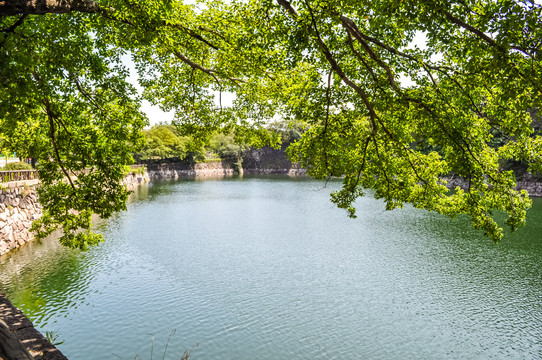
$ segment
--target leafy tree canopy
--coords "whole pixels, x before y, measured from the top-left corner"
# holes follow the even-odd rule
[[[186,157],[187,153],[187,145],[189,138],[185,137],[181,137],[176,134],[175,127],[171,125],[165,125],[164,124],[155,126],[148,130],[144,130],[143,133],[145,137],[145,144],[143,145],[141,153],[138,154],[141,159],[143,159],[177,157],[182,158]]]
[[[496,210],[508,213],[507,225],[513,230],[523,224],[530,201],[526,192],[515,191],[515,175],[501,166],[506,160],[524,161],[533,173],[541,170],[542,139],[533,133],[533,117],[537,117],[542,102],[542,6],[531,0],[392,0],[244,0],[199,2],[197,7],[173,0],[130,2],[122,0],[10,0],[0,3],[0,79],[2,95],[0,106],[0,133],[19,154],[38,158],[42,184],[39,195],[46,212],[39,226],[43,235],[60,223],[64,229],[63,243],[82,247],[100,239],[88,231],[92,212],[105,217],[123,208],[127,193],[119,184],[123,164],[131,162],[130,149],[143,141],[140,131],[147,120],[139,110],[140,96],[126,80],[128,74],[120,59],[122,54],[131,54],[138,71],[144,97],[165,110],[174,110],[176,122],[184,124],[183,128],[203,139],[218,128],[226,133],[234,129],[236,136],[256,145],[275,144],[278,138],[264,128],[267,120],[280,117],[305,129],[301,138],[288,149],[292,157],[303,164],[314,177],[344,176],[344,188],[331,196],[334,203],[355,215],[354,201],[369,188],[393,210],[405,203],[451,216],[467,213],[475,226],[497,242],[502,236],[502,229],[493,218]],[[453,173],[466,179],[469,187],[449,193],[442,178]],[[226,91],[237,94],[233,106],[222,106],[219,95]],[[426,48],[411,43],[421,33],[427,38]]]

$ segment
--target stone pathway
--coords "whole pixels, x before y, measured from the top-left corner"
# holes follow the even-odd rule
[[[0,318],[7,326],[11,334],[23,344],[35,360],[69,360],[44,337],[39,331],[35,329],[31,321],[17,308],[12,304],[2,292],[0,292]],[[4,344],[10,346],[0,338],[0,359],[3,359],[2,349]],[[24,357],[16,358],[10,358],[8,357],[3,360],[14,360],[25,359]],[[1,322],[0,327],[2,327]]]

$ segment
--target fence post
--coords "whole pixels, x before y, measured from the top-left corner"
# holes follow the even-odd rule
[[[38,179],[38,174],[37,170],[13,170],[11,171],[0,171],[0,182],[6,182],[24,180],[29,180]]]

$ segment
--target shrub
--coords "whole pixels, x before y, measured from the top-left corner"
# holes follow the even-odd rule
[[[241,144],[237,143],[235,138],[235,134],[232,133],[228,134],[217,133],[213,135],[210,141],[211,149],[223,159],[228,159],[237,160],[241,159],[245,152],[247,148],[246,144]]]
[[[132,168],[132,173],[136,174],[134,175],[144,174],[146,171],[147,170],[146,167],[141,166],[141,167]]]
[[[23,162],[11,162],[13,163],[8,163],[4,168],[4,170],[8,171],[13,170],[31,170],[33,169],[31,165],[27,163]]]

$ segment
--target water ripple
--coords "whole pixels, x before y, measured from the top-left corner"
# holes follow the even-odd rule
[[[367,198],[358,202],[359,219],[347,219],[343,212],[329,205],[328,193],[339,185],[331,182],[325,191],[318,182],[259,179],[153,183],[127,211],[99,224],[98,229],[106,235],[107,242],[84,253],[67,250],[48,240],[0,259],[0,286],[43,330],[57,330],[65,342],[60,348],[71,358],[84,360],[114,358],[113,352],[128,360],[137,354],[149,359],[154,337],[155,357],[162,352],[173,329],[177,329],[167,348],[171,359],[197,344],[193,359],[392,359],[539,358],[542,334],[542,246],[540,240],[542,225],[534,221],[522,234],[496,247],[471,228],[466,218],[455,221],[413,209],[385,212],[382,202]],[[542,203],[536,203],[530,217],[542,216]]]

